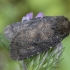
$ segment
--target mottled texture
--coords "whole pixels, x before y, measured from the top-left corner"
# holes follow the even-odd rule
[[[39,54],[39,53],[44,51],[50,49],[50,47],[54,47],[55,49],[55,46],[61,42],[65,37],[69,35],[70,25],[69,21],[68,20],[68,19],[63,16],[55,16],[57,17],[53,16],[46,16],[48,17],[39,18],[35,18],[28,21],[28,20],[23,22],[19,22],[8,26],[7,27],[5,30],[5,34],[7,38],[11,40],[10,49],[10,55],[12,59],[17,60],[21,60],[34,55]]]

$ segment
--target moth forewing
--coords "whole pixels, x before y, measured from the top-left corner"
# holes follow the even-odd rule
[[[22,27],[20,31],[17,31],[17,32],[12,39],[10,46],[10,54],[12,59],[17,60],[21,60],[37,54],[50,49],[50,47],[56,48],[54,47],[61,42],[65,37],[69,35],[69,31],[70,27],[69,29],[70,24],[67,18],[66,18],[62,16],[55,16],[57,17],[53,16],[45,16],[47,17],[39,18],[31,19],[31,20],[26,22],[26,24],[24,22],[24,25],[22,24],[24,26],[20,26]],[[24,28],[22,28],[26,25],[28,25]],[[23,23],[23,22],[19,22],[20,24]]]

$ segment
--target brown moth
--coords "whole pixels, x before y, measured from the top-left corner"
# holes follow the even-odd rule
[[[55,47],[56,45],[60,43],[63,39],[69,35],[70,27],[70,23],[66,17],[62,16],[46,16],[42,18],[34,18],[28,21],[28,20],[22,22],[18,22],[8,26],[5,28],[5,36],[11,41],[10,46],[10,55],[12,59],[17,60],[21,60],[34,55],[38,54],[42,52],[50,49],[50,47],[56,48]]]

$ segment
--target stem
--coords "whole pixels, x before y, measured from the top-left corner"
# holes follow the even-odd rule
[[[22,70],[27,70],[26,63],[25,65],[24,60],[22,60]]]

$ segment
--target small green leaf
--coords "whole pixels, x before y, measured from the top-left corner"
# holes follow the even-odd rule
[[[0,34],[0,47],[7,48],[5,49],[9,50],[9,46],[10,42],[7,40],[3,34]]]
[[[27,69],[30,70],[56,70],[57,67],[56,67],[58,63],[60,60],[61,55],[64,49],[62,46],[60,49],[60,46],[56,47],[55,49],[51,48],[50,50],[40,53],[39,55],[33,56],[24,60],[26,65],[27,65]]]

